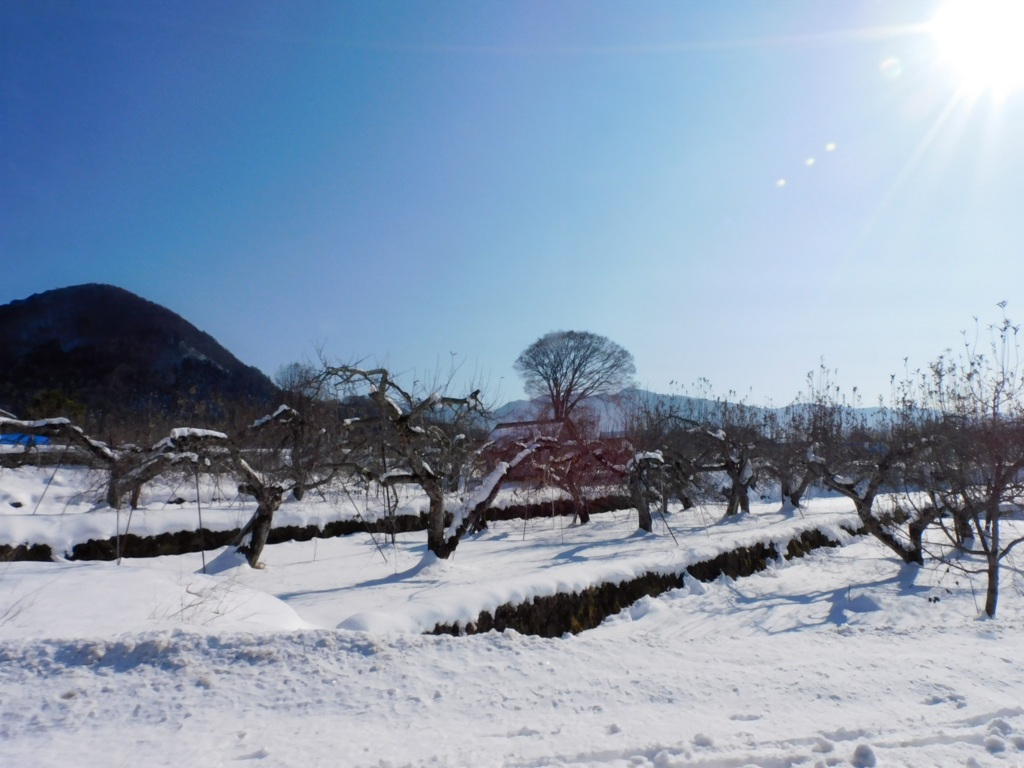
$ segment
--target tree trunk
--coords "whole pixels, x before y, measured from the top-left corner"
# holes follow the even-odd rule
[[[122,472],[122,468],[116,462],[111,465],[109,480],[107,488],[106,501],[109,507],[116,509],[120,507],[121,501],[120,479]]]
[[[257,498],[257,508],[253,516],[240,533],[236,541],[238,551],[245,555],[250,566],[254,568],[258,567],[258,563],[272,526],[274,514],[281,504],[284,490],[275,486],[260,488],[251,488],[246,490]],[[248,543],[242,543],[249,534]]]
[[[454,547],[449,548],[448,544],[445,539],[445,506],[443,493],[426,489],[428,494],[429,502],[427,529],[428,538],[427,543],[428,550],[441,559],[447,559]]]
[[[780,494],[783,508],[798,508],[798,502],[793,500],[794,492],[791,487],[791,483],[788,477],[784,475],[780,480]]]
[[[581,525],[589,523],[590,519],[590,514],[586,507],[586,499],[584,490],[574,475],[571,469],[565,479],[564,485],[560,485],[570,496],[573,502],[574,511],[573,524],[579,523]]]
[[[995,617],[998,598],[1000,562],[1000,515],[998,496],[987,511],[985,524],[988,535],[988,542],[985,548],[987,561],[987,583],[985,612],[990,619]]]
[[[910,523],[908,527],[908,536],[910,543],[910,550],[918,552],[923,552],[923,535],[928,526],[930,519],[919,519]],[[922,557],[922,562],[918,564],[923,565],[923,554]]]
[[[725,517],[731,517],[740,513],[749,514],[749,498],[748,489],[745,484],[734,482],[728,490],[727,495],[727,506]]]
[[[638,524],[638,529],[648,532],[653,532],[653,521],[649,506],[645,501],[637,507],[639,515]]]
[[[974,532],[970,522],[970,518],[960,510],[955,510],[953,514],[956,544],[959,550],[965,550],[970,548],[968,542],[974,541]]]
[[[995,618],[998,598],[999,576],[999,560],[997,552],[989,555],[987,569],[987,583],[985,613],[990,618]]]
[[[727,492],[727,506],[725,517],[731,517],[740,513],[748,514],[750,510],[749,505],[749,481],[744,482],[741,476],[742,467],[735,470],[728,470],[728,474],[730,478],[731,485]]]
[[[647,532],[653,532],[653,521],[647,496],[645,481],[639,473],[636,473],[630,477],[629,484],[630,495],[633,506],[638,510],[638,528]]]
[[[785,474],[781,481],[781,494],[784,506],[787,500],[793,509],[800,509],[802,499],[814,478],[813,472],[806,472],[795,485],[792,478]]]
[[[590,514],[584,502],[576,500],[574,504],[576,511],[575,519],[578,519],[580,525],[586,524],[590,522]]]
[[[739,500],[736,491],[736,487],[732,486],[728,491],[727,498],[727,506],[725,514],[726,518],[731,517],[736,515],[738,511]]]
[[[905,546],[872,515],[873,497],[861,501],[855,500],[856,508],[860,519],[867,531],[901,558],[905,563],[910,564],[924,565],[920,535],[915,543],[911,537],[911,546]]]

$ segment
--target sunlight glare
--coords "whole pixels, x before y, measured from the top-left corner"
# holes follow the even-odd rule
[[[953,72],[960,85],[970,91],[977,93],[986,90],[1005,92],[1024,84],[1024,3],[1019,0],[951,0],[938,13],[929,25],[930,32],[936,43],[942,60]]]

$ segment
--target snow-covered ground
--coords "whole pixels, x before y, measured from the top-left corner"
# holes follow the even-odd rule
[[[233,567],[199,554],[143,560],[0,564],[0,766],[11,766],[594,766],[1024,766],[1024,574],[1005,568],[998,619],[978,620],[985,581],[942,566],[907,569],[872,540],[844,537],[838,526],[854,519],[847,502],[817,498],[803,515],[783,515],[764,504],[741,522],[718,523],[716,509],[671,514],[678,545],[660,524],[655,535],[635,536],[635,512],[608,513],[576,529],[557,517],[493,524],[488,532],[463,542],[447,563],[424,558],[424,533],[399,534],[396,543],[364,535],[268,546],[263,570]],[[651,571],[669,572],[755,540],[784,542],[800,530],[820,527],[847,541],[745,579],[698,583],[641,601],[593,630],[554,640],[509,632],[457,638],[419,634],[439,622],[464,622],[497,605]],[[56,548],[115,530],[114,513],[96,508],[97,490],[84,493],[85,475],[65,470],[3,470],[0,474],[0,543],[50,542]],[[168,489],[155,488],[131,524],[136,533],[196,526],[195,487],[179,489],[186,504],[166,505]],[[250,509],[205,489],[204,524],[235,527]],[[325,522],[328,514],[347,514],[337,504],[285,504],[283,516]]]

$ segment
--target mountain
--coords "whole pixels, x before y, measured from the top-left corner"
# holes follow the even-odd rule
[[[712,417],[720,407],[720,401],[677,394],[663,394],[633,387],[629,387],[614,395],[600,395],[588,398],[581,403],[581,407],[595,422],[600,433],[614,435],[624,430],[630,413],[646,408],[659,408],[692,418]],[[543,400],[514,400],[493,410],[492,418],[498,423],[543,418],[551,412]],[[748,413],[763,417],[773,415],[783,423],[794,415],[808,415],[812,406],[807,404],[796,404],[784,407],[747,405]],[[868,426],[878,426],[891,411],[878,407],[853,408],[852,413]]]
[[[129,422],[153,421],[204,422],[203,427],[227,422],[241,410],[265,408],[278,399],[278,391],[268,377],[254,367],[246,366],[214,339],[172,311],[112,285],[87,284],[48,291],[0,306],[0,407],[24,417],[66,416],[104,431]]]

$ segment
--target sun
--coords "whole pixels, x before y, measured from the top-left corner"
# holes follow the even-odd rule
[[[936,43],[941,60],[952,72],[958,84],[967,91],[978,93],[988,90],[1003,93],[1024,86],[1024,0],[952,0],[941,8],[929,25],[929,30]]]

